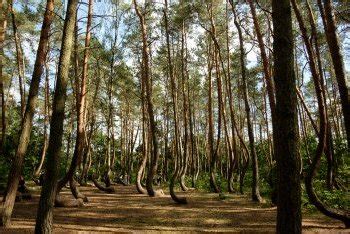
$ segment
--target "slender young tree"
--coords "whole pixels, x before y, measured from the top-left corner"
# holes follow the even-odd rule
[[[21,128],[19,141],[14,159],[12,163],[8,179],[7,188],[7,193],[3,207],[1,223],[4,226],[9,226],[17,191],[19,180],[22,172],[25,154],[29,143],[32,126],[33,118],[36,106],[39,89],[39,86],[47,54],[50,28],[53,18],[54,0],[47,0],[46,8],[43,21],[39,43],[31,82],[29,92],[27,103]]]
[[[274,58],[274,78],[276,90],[276,122],[274,131],[277,131],[274,135],[274,147],[277,163],[277,218],[276,233],[301,233],[301,196],[299,155],[298,154],[298,125],[297,108],[296,79],[294,69],[294,39],[292,31],[292,20],[290,0],[273,0],[272,3],[274,34],[273,52]]]
[[[74,41],[74,32],[77,10],[78,0],[69,0],[67,6],[66,18],[64,23],[62,43],[58,67],[58,72],[52,108],[52,115],[50,125],[50,135],[47,155],[46,170],[45,169],[44,183],[42,188],[36,220],[35,233],[52,233],[53,223],[53,208],[56,195],[57,183],[59,168],[62,147],[63,127],[65,112],[66,93],[71,55],[72,48],[72,44]]]

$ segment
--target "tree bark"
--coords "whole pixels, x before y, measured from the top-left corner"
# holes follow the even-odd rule
[[[262,61],[263,66],[264,76],[266,83],[267,92],[269,100],[269,104],[271,112],[272,126],[273,130],[274,129],[274,125],[275,121],[274,122],[275,114],[275,108],[276,104],[275,97],[275,89],[273,81],[271,77],[269,61],[267,55],[265,48],[265,43],[264,45],[263,37],[261,32],[260,27],[256,14],[255,6],[253,2],[253,0],[248,0],[249,5],[251,10],[251,13],[253,18],[253,22],[260,50],[260,53]],[[272,156],[273,158],[273,153]]]
[[[30,138],[33,118],[37,101],[40,80],[42,75],[47,53],[50,28],[53,18],[54,0],[48,0],[46,6],[43,23],[42,25],[39,43],[31,82],[29,92],[26,108],[21,128],[19,141],[14,159],[12,162],[8,178],[7,189],[7,193],[3,208],[1,224],[4,226],[9,226],[15,200],[18,185],[24,162],[24,157],[26,153]]]
[[[326,91],[325,80],[323,74],[322,64],[320,51],[319,46],[316,24],[312,10],[308,0],[306,0],[306,4],[308,12],[311,29],[311,34],[313,41],[315,49],[315,56],[317,61],[319,78],[320,78],[320,84],[325,106],[325,119],[327,125],[326,132],[326,139],[325,152],[327,160],[327,176],[326,178],[328,190],[332,190],[334,186],[333,182],[334,182],[334,173],[333,161],[334,155],[333,148],[332,135],[328,112],[326,106],[327,105],[326,98]]]
[[[25,102],[24,83],[25,78],[24,69],[24,63],[23,52],[20,40],[16,19],[15,12],[13,8],[13,0],[11,0],[10,5],[11,14],[13,30],[13,34],[15,42],[16,54],[18,73],[19,82],[20,98],[21,115],[23,119],[24,118],[25,110]]]
[[[187,200],[183,197],[179,197],[175,194],[174,187],[178,179],[179,175],[179,169],[177,165],[176,167],[176,162],[179,158],[180,149],[179,144],[180,144],[178,122],[178,116],[177,95],[176,78],[174,72],[171,54],[171,50],[169,30],[168,19],[168,4],[167,0],[165,0],[164,16],[166,36],[167,52],[167,58],[169,69],[169,75],[171,84],[171,88],[172,106],[174,118],[174,129],[175,133],[174,142],[175,145],[173,150],[175,166],[175,170],[170,180],[169,189],[172,199],[176,202],[180,204],[187,204]]]
[[[6,32],[7,24],[7,16],[8,8],[6,0],[0,0],[0,7],[1,11],[0,16],[0,93],[1,103],[0,101],[1,107],[1,122],[0,120],[1,128],[0,148],[0,152],[2,155],[6,134],[6,106],[4,88],[4,76],[3,72],[4,54],[4,45]]]
[[[182,101],[183,107],[182,105],[183,123],[183,133],[184,131],[183,140],[183,151],[182,166],[180,174],[180,184],[181,188],[183,191],[187,191],[188,189],[186,185],[185,184],[185,177],[187,169],[189,151],[189,147],[188,140],[189,142],[188,125],[188,108],[187,101],[188,103],[186,92],[186,82],[187,78],[185,70],[185,63],[187,63],[187,61],[185,55],[185,33],[186,35],[185,28],[185,23],[183,19],[182,21],[181,42],[181,83]]]
[[[252,200],[254,201],[261,202],[262,200],[259,190],[259,175],[257,155],[256,153],[254,135],[251,117],[251,113],[248,98],[248,91],[246,78],[245,51],[243,43],[243,37],[241,27],[238,21],[234,5],[232,3],[232,8],[234,15],[234,23],[237,29],[239,38],[240,56],[242,82],[243,94],[245,109],[247,122],[250,153],[252,160],[252,170],[253,174],[252,183]]]
[[[342,55],[338,36],[336,30],[336,24],[333,11],[332,0],[323,0],[323,5],[320,0],[318,0],[318,4],[326,35],[326,37],[330,52],[332,60],[336,78],[338,85],[343,113],[345,128],[347,137],[348,149],[350,151],[350,94],[349,81],[346,76],[345,71],[343,55]]]
[[[309,170],[305,179],[305,185],[308,196],[311,203],[316,206],[319,211],[328,216],[339,220],[344,222],[344,223],[348,228],[350,225],[350,216],[349,212],[333,209],[328,207],[318,198],[316,193],[313,187],[313,180],[316,175],[320,162],[323,153],[326,145],[327,123],[326,113],[321,80],[316,67],[314,51],[308,39],[307,30],[304,24],[301,13],[295,0],[292,0],[292,5],[297,18],[302,37],[306,47],[307,54],[309,59],[309,63],[316,92],[320,122],[320,127],[318,136],[319,140],[316,150],[316,152]]]
[[[164,193],[160,190],[156,191],[153,187],[153,179],[157,172],[158,163],[159,157],[158,146],[157,131],[157,127],[154,116],[154,110],[152,96],[152,84],[150,76],[149,49],[147,38],[147,29],[145,21],[145,16],[141,12],[137,4],[136,0],[133,0],[135,8],[136,13],[140,21],[143,48],[142,53],[142,62],[143,66],[142,73],[142,78],[145,82],[145,86],[147,105],[147,110],[149,118],[149,125],[150,129],[149,133],[152,141],[151,160],[150,170],[148,172],[146,186],[147,191],[149,196],[160,196]]]
[[[44,142],[43,149],[41,155],[40,161],[38,166],[34,173],[34,178],[38,178],[40,175],[42,167],[43,166],[47,150],[48,144],[48,134],[49,116],[49,67],[46,60],[45,65],[45,77],[44,100]]]
[[[50,126],[50,135],[48,148],[46,168],[44,182],[41,193],[36,221],[35,232],[38,233],[52,233],[53,223],[53,208],[56,195],[58,174],[62,148],[63,126],[65,111],[66,94],[72,46],[74,39],[74,32],[76,17],[78,0],[69,0],[68,2],[66,16],[64,24],[61,50],[58,67],[58,72],[52,108],[52,114]]]
[[[145,171],[146,163],[147,165],[148,153],[148,138],[147,134],[148,130],[147,121],[148,123],[147,116],[146,112],[145,87],[144,81],[141,76],[140,80],[141,86],[141,102],[142,108],[141,106],[142,112],[142,160],[137,174],[136,183],[136,187],[139,193],[142,194],[147,194],[147,190],[143,188],[141,181],[142,181],[142,176]]]
[[[292,31],[292,20],[290,0],[273,0],[272,2],[274,33],[273,53],[274,55],[274,78],[276,89],[276,126],[274,138],[274,147],[277,163],[277,186],[278,190],[277,207],[277,220],[276,233],[301,233],[301,198],[300,175],[300,170],[298,150],[298,123],[297,110],[296,79],[294,71],[294,43],[294,39]]]
[[[86,131],[85,133],[86,125],[85,119],[86,113],[87,85],[88,73],[88,69],[89,51],[91,35],[92,12],[93,8],[93,0],[89,0],[88,7],[87,23],[86,28],[85,46],[84,50],[83,69],[81,77],[80,87],[77,89],[78,93],[76,93],[77,103],[78,104],[77,109],[77,128],[76,141],[72,160],[68,171],[64,177],[58,182],[57,190],[57,194],[59,194],[61,190],[73,176],[75,171],[77,167],[81,162],[84,151],[86,147],[85,143]]]

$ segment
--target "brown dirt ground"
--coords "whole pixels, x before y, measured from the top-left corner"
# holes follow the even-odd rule
[[[138,194],[134,186],[127,186],[115,185],[116,194],[107,194],[91,186],[79,188],[88,196],[90,202],[79,208],[54,208],[54,233],[66,233],[125,232],[167,232],[172,233],[176,231],[184,233],[195,232],[219,232],[270,233],[275,231],[276,208],[272,208],[265,204],[259,205],[250,201],[247,195],[227,195],[226,200],[220,200],[217,194],[202,193],[194,190],[181,194],[187,196],[189,205],[176,205],[168,195],[158,198],[151,198],[145,195]],[[0,233],[33,233],[34,229],[37,206],[39,199],[39,190],[36,186],[33,199],[29,201],[17,202],[15,205],[11,229],[0,229]],[[303,231],[309,233],[319,232],[330,233],[350,233],[340,222],[330,219],[318,213],[313,214],[303,214]],[[64,195],[69,196],[68,190],[64,189]]]

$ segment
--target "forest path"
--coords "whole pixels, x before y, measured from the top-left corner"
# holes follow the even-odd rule
[[[202,193],[194,190],[184,193],[189,201],[189,205],[176,205],[168,195],[158,198],[153,198],[137,193],[135,186],[129,186],[115,185],[116,194],[107,194],[91,186],[79,188],[90,200],[82,208],[55,208],[54,215],[54,232],[89,232],[93,233],[98,232],[172,232],[176,231],[187,232],[199,231],[203,232],[207,231],[256,233],[261,232],[275,232],[276,208],[267,207],[267,204],[259,205],[250,201],[247,195],[227,195],[226,200],[220,200],[218,194]],[[13,217],[13,224],[11,228],[6,230],[0,228],[0,233],[30,233],[34,232],[35,219],[39,197],[39,188],[35,187],[34,198],[30,201],[16,202]],[[317,213],[311,215],[306,213],[303,217],[303,230],[307,232],[314,232],[337,233],[350,231],[343,229],[343,224]],[[68,190],[64,188],[64,194],[68,196]]]

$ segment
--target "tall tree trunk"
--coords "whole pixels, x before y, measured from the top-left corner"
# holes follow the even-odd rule
[[[142,78],[142,76],[140,80],[141,84],[141,102],[142,108],[141,106],[142,112],[142,161],[139,168],[137,175],[136,182],[136,187],[139,193],[142,194],[147,194],[147,190],[143,188],[142,183],[142,176],[145,171],[146,163],[147,165],[148,153],[148,139],[147,128],[148,130],[147,121],[148,123],[145,107],[146,105],[145,100],[145,96],[144,83]]]
[[[18,73],[19,82],[20,98],[21,116],[24,117],[25,109],[25,102],[24,83],[25,79],[24,68],[24,63],[23,52],[20,40],[16,19],[15,12],[13,8],[13,1],[11,1],[10,6],[13,30],[14,38],[15,42],[16,54]]]
[[[177,159],[178,161],[180,151],[179,142],[178,114],[177,99],[177,94],[176,79],[174,75],[173,65],[171,55],[170,39],[168,21],[168,4],[167,0],[165,0],[164,16],[166,36],[167,50],[167,57],[169,69],[169,75],[171,84],[171,88],[172,106],[174,118],[174,132],[175,130],[174,144],[175,144],[173,152],[174,156],[173,156],[175,164]],[[179,168],[175,165],[176,167],[173,175],[171,178],[169,186],[170,194],[174,201],[180,204],[186,204],[187,202],[186,198],[179,197],[175,194],[174,187],[178,179],[179,175]]]
[[[49,68],[47,60],[45,63],[45,75],[44,100],[44,142],[43,149],[41,155],[40,161],[38,166],[34,173],[34,178],[38,178],[40,175],[45,158],[47,150],[48,144],[48,139],[49,111]]]
[[[236,140],[235,133],[235,123],[236,125],[235,116],[233,98],[232,92],[233,92],[232,88],[231,79],[231,71],[230,48],[229,43],[230,45],[229,34],[229,4],[230,3],[226,2],[226,39],[227,61],[227,75],[225,78],[225,82],[226,92],[228,96],[230,115],[231,127],[232,147],[231,145],[232,150],[230,161],[230,165],[228,179],[228,189],[229,193],[234,191],[233,184],[233,172],[238,163],[239,158],[238,157],[238,153]]]
[[[333,11],[332,0],[323,0],[323,5],[321,1],[322,0],[318,0],[318,4],[326,35],[326,37],[330,52],[332,60],[336,78],[338,85],[343,113],[345,128],[347,136],[348,150],[350,150],[350,88],[349,88],[346,76],[345,71],[343,56],[341,50],[338,36],[336,30],[336,24]]]
[[[278,192],[277,203],[277,220],[276,233],[301,233],[301,198],[300,175],[300,170],[298,150],[298,127],[297,110],[296,79],[294,71],[294,60],[293,56],[294,48],[294,39],[292,31],[292,20],[290,0],[272,0],[274,35],[273,51],[274,57],[274,78],[276,89],[276,125],[274,137],[274,147],[277,163],[277,188]]]
[[[78,0],[69,0],[68,2],[66,16],[63,30],[63,34],[61,50],[58,66],[58,72],[52,108],[52,114],[50,126],[50,133],[44,182],[41,193],[36,221],[35,232],[38,233],[52,233],[53,223],[53,208],[56,195],[58,174],[59,172],[60,157],[62,148],[63,126],[65,111],[66,94],[72,46],[74,39],[74,32],[76,17]]]
[[[316,206],[317,209],[324,214],[333,218],[343,221],[346,226],[350,226],[350,216],[349,212],[333,209],[328,207],[318,198],[313,186],[313,180],[316,175],[320,162],[320,160],[324,151],[326,143],[327,123],[326,113],[322,88],[321,80],[316,67],[315,58],[314,52],[307,35],[307,30],[304,24],[300,11],[296,2],[296,0],[292,0],[292,5],[298,21],[299,26],[306,49],[309,60],[309,63],[316,92],[320,122],[320,127],[318,136],[319,140],[314,158],[313,157],[312,163],[305,179],[305,185],[308,196],[311,203]]]
[[[245,108],[247,123],[250,152],[252,159],[252,170],[253,174],[252,183],[252,200],[254,201],[261,202],[262,200],[259,190],[259,176],[258,161],[255,147],[255,143],[252,123],[249,103],[248,98],[248,91],[246,77],[246,73],[245,56],[246,56],[243,43],[243,37],[241,27],[238,21],[234,5],[232,3],[232,8],[234,15],[234,23],[237,29],[239,38],[240,56],[241,70],[243,94]]]
[[[77,103],[77,130],[75,146],[72,160],[68,171],[64,177],[58,182],[57,191],[57,196],[61,190],[73,176],[75,171],[77,167],[81,162],[84,151],[86,147],[85,142],[86,132],[85,134],[86,125],[85,121],[86,109],[87,89],[88,69],[89,51],[91,35],[92,9],[93,11],[93,0],[89,0],[88,9],[86,32],[84,52],[83,65],[83,69],[81,77],[80,87],[77,89],[78,93],[76,93]]]
[[[137,4],[136,0],[133,0],[135,8],[136,13],[140,21],[143,48],[142,53],[142,62],[143,66],[142,73],[142,78],[145,82],[145,86],[147,105],[147,110],[149,118],[149,131],[152,142],[151,159],[151,163],[150,168],[148,172],[146,185],[147,191],[149,196],[159,196],[163,193],[161,190],[155,191],[153,187],[153,179],[157,172],[158,162],[159,157],[158,146],[157,132],[157,128],[154,115],[154,110],[152,96],[152,84],[150,76],[149,49],[147,38],[147,29],[144,14],[140,10]]]
[[[1,8],[0,17],[0,94],[1,102],[0,100],[1,108],[1,119],[0,123],[1,129],[0,148],[0,152],[2,155],[6,134],[6,106],[4,88],[4,76],[3,72],[4,56],[4,45],[6,32],[7,24],[7,14],[8,10],[7,1],[5,0],[0,0],[0,10]]]
[[[19,141],[14,159],[12,163],[8,178],[7,189],[7,193],[3,208],[1,224],[4,226],[9,226],[15,200],[18,185],[23,166],[25,154],[29,143],[32,126],[32,122],[35,110],[39,88],[40,80],[42,75],[47,53],[50,28],[53,18],[54,0],[48,0],[46,5],[39,43],[31,82],[29,92],[26,108],[21,128]]]
[[[214,132],[213,113],[212,94],[213,90],[212,83],[212,68],[213,70],[212,57],[213,53],[212,49],[213,49],[210,41],[209,39],[208,52],[208,126],[208,145],[209,149],[210,169],[210,183],[211,187],[215,192],[219,192],[219,189],[217,185],[216,180],[215,171],[212,169],[215,168],[216,159],[214,147]]]
[[[255,7],[253,0],[248,0],[248,1],[253,19],[254,26],[260,50],[260,53],[262,61],[263,66],[264,76],[266,83],[267,92],[269,100],[270,109],[271,111],[272,125],[274,125],[275,121],[274,122],[275,114],[275,93],[274,95],[275,90],[273,81],[271,77],[269,61],[266,53],[265,46],[257,17]]]
[[[111,57],[113,58],[110,65],[110,73],[108,81],[107,89],[108,95],[108,109],[106,119],[107,125],[106,132],[107,138],[106,143],[107,147],[106,148],[105,159],[106,169],[103,176],[106,187],[109,187],[111,184],[110,176],[113,165],[112,166],[111,147],[111,139],[113,134],[112,132],[114,128],[113,127],[114,123],[113,122],[113,109],[114,109],[112,100],[113,86],[113,73],[114,59],[114,55]],[[121,132],[125,132],[124,128],[125,124],[124,125],[122,124],[121,128]],[[123,144],[121,144],[121,149],[123,153],[125,150],[123,151]],[[121,120],[123,124],[123,117],[121,114]],[[123,143],[123,135],[121,135],[121,140]],[[125,170],[125,164],[122,169]],[[125,143],[124,146],[126,145]]]
[[[186,84],[185,80],[187,80],[187,76],[185,70],[187,69],[185,68],[187,61],[185,55],[185,33],[186,35],[185,28],[185,23],[183,19],[182,21],[181,42],[181,87],[183,110],[182,108],[183,120],[183,130],[184,134],[183,141],[183,155],[182,166],[180,176],[180,184],[181,188],[183,191],[187,191],[188,189],[186,185],[185,184],[185,177],[187,169],[189,151],[189,147],[188,120],[188,108],[187,101],[188,103],[186,92]]]
[[[316,24],[312,10],[308,0],[306,0],[306,4],[308,12],[310,25],[311,25],[311,33],[315,49],[315,55],[317,60],[319,77],[320,79],[321,89],[323,96],[325,107],[327,103],[326,100],[326,89],[325,80],[323,74],[322,64],[317,33]],[[327,125],[326,132],[326,139],[325,152],[327,159],[327,176],[326,178],[328,190],[332,190],[334,186],[333,181],[334,183],[334,172],[333,174],[334,168],[333,159],[334,157],[332,137],[331,127],[328,112],[326,107],[325,110],[325,116]]]

